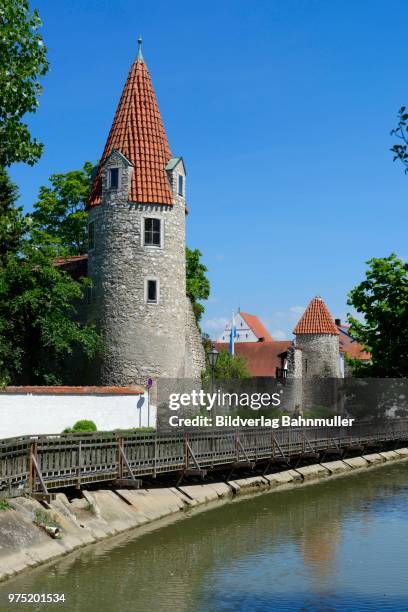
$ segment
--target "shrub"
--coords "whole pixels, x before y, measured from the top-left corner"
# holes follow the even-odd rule
[[[70,428],[66,428],[63,433],[77,433],[92,432],[96,432],[97,428],[94,422],[90,420],[84,420],[86,419],[78,421],[72,426],[74,427]]]

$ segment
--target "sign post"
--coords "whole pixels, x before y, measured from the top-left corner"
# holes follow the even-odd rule
[[[147,426],[150,427],[150,390],[153,384],[153,382],[152,378],[149,377],[147,380],[147,391],[148,397],[147,416]]]

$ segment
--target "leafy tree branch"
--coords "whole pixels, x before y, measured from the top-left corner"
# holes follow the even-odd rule
[[[47,74],[48,64],[46,57],[46,48],[39,32],[41,21],[37,10],[30,12],[28,0],[2,0],[0,7],[0,167],[4,168],[15,162],[23,162],[33,165],[41,156],[43,145],[31,136],[28,126],[22,120],[27,113],[34,113],[37,109],[42,88],[40,82],[40,78]]]

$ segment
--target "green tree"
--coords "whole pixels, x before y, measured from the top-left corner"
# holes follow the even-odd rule
[[[38,231],[48,235],[47,241],[54,246],[57,254],[61,256],[85,254],[88,250],[87,237],[87,224],[88,214],[86,210],[86,205],[90,189],[93,166],[92,162],[85,162],[83,168],[65,173],[53,174],[49,179],[51,186],[40,186],[38,201],[34,205],[34,210],[31,216],[34,228]]]
[[[395,143],[391,149],[394,156],[393,161],[400,160],[405,167],[405,172],[408,173],[408,115],[406,107],[402,106],[398,113],[398,123],[396,128],[391,131],[391,135],[395,135],[399,140],[401,142]]]
[[[2,0],[0,7],[0,167],[4,168],[15,162],[24,162],[32,165],[38,160],[42,153],[43,145],[32,138],[28,126],[21,121],[26,113],[34,113],[38,106],[38,99],[42,90],[39,79],[46,74],[48,67],[46,56],[46,48],[38,31],[41,25],[38,11],[30,12],[28,0]]]
[[[88,360],[94,358],[102,348],[100,338],[91,325],[81,325],[78,319],[76,306],[83,298],[87,280],[77,282],[53,265],[55,249],[45,242],[41,242],[41,233],[30,234],[30,225],[16,206],[17,191],[3,170],[0,195],[0,228],[11,228],[12,239],[0,262],[0,384],[55,384],[72,383],[71,368],[67,367],[67,358],[77,362],[82,354]]]
[[[372,363],[366,364],[353,361],[354,374],[361,376],[394,377],[408,377],[408,264],[393,254],[386,258],[374,258],[368,261],[369,268],[363,281],[349,293],[348,303],[364,316],[363,322],[348,314],[350,326],[350,334],[372,354]]]
[[[0,168],[0,267],[4,266],[9,252],[15,252],[19,245],[26,228],[25,222],[22,216],[22,209],[14,206],[18,196],[17,187],[10,181],[7,173],[4,169]]]
[[[215,371],[215,378],[221,380],[229,380],[249,378],[252,377],[248,369],[247,362],[244,357],[237,355],[232,355],[224,348],[219,354],[216,364]],[[210,374],[210,367],[207,365],[208,374]]]
[[[201,261],[202,253],[197,249],[193,250],[186,247],[186,291],[192,303],[194,312],[197,322],[200,320],[204,311],[204,307],[199,301],[208,299],[210,292],[210,284],[206,274],[207,268]]]

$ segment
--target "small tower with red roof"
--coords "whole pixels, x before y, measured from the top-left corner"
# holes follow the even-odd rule
[[[296,338],[295,342],[296,348],[301,349],[302,353],[302,379],[314,377],[325,378],[337,378],[341,377],[340,370],[339,345],[339,332],[331,315],[326,305],[320,295],[312,299],[298,323],[293,331]]]
[[[161,377],[172,378],[198,376],[205,362],[199,335],[186,291],[185,245],[186,189],[186,173],[183,158],[172,156],[150,76],[141,51],[141,39],[139,39],[139,51],[128,75],[93,183],[88,205],[89,211],[89,242],[88,273],[93,282],[93,296],[89,311],[99,327],[106,348],[103,359],[99,381],[104,384],[122,385],[145,382],[148,377]]]

